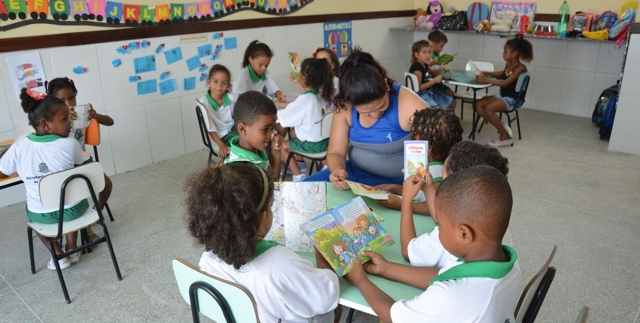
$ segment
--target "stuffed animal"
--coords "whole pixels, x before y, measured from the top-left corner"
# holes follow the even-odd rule
[[[491,26],[490,30],[500,32],[510,32],[513,22],[517,15],[516,11],[510,10],[504,10],[502,19],[496,18],[491,19]]]
[[[426,26],[428,29],[433,29],[437,27],[439,21],[443,14],[444,9],[438,0],[434,0],[430,1],[426,11],[428,15],[427,17],[427,21]]]
[[[492,28],[491,22],[488,21],[490,20],[481,20],[474,26],[474,30],[475,30],[478,32],[486,32],[491,30]]]
[[[415,27],[422,28],[426,28],[427,22],[427,12],[424,10],[418,7],[416,15],[414,18],[414,23]]]

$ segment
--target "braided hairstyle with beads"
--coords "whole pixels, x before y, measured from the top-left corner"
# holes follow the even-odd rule
[[[429,160],[432,161],[444,162],[453,146],[457,143],[462,141],[462,136],[463,130],[458,117],[450,110],[439,108],[425,108],[427,109],[418,110],[414,113],[412,123],[412,138],[415,140],[427,140],[429,144]]]

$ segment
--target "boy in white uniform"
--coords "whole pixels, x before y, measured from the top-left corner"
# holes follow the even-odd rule
[[[448,262],[443,268],[409,266],[388,262],[381,255],[371,252],[363,253],[373,259],[364,266],[358,265],[344,278],[358,287],[376,314],[385,322],[488,322],[514,322],[514,312],[520,291],[521,272],[515,264],[517,257],[515,250],[500,243],[509,224],[512,203],[512,193],[506,177],[491,166],[474,166],[449,175],[439,186],[436,193],[434,221],[439,225],[439,237],[444,250],[460,259]],[[390,279],[400,281],[427,290],[414,299],[395,302],[368,279],[364,270]],[[406,181],[417,179],[413,176]]]

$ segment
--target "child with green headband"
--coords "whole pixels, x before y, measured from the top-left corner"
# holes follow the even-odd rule
[[[206,82],[208,90],[205,96],[197,100],[198,104],[207,109],[207,115],[205,117],[209,119],[210,128],[208,130],[210,136],[217,149],[213,148],[221,158],[226,158],[230,152],[230,140],[238,136],[238,130],[234,127],[233,110],[234,96],[230,93],[231,87],[231,78],[229,70],[224,65],[216,64],[210,68]]]
[[[344,278],[358,287],[375,313],[385,322],[515,322],[514,313],[520,292],[521,273],[516,263],[517,255],[514,249],[501,243],[508,226],[513,202],[511,189],[505,176],[496,167],[477,165],[455,172],[442,181],[436,192],[433,218],[439,229],[440,248],[455,256],[440,267],[424,267],[405,265],[386,261],[381,255],[371,252],[362,254],[372,259],[363,266],[358,259],[357,264]],[[364,271],[426,290],[413,299],[395,301],[381,290],[368,279]],[[421,255],[427,262],[438,256],[438,252]],[[417,185],[421,183],[415,175],[406,179]],[[410,186],[405,184],[405,191]]]
[[[235,162],[205,169],[192,175],[185,186],[188,230],[198,243],[206,246],[199,263],[199,267],[210,274],[241,285],[249,291],[255,300],[260,322],[334,322],[334,311],[338,306],[340,288],[337,276],[323,257],[316,252],[318,268],[289,249],[264,239],[273,222],[272,206],[274,191],[274,183],[262,168],[249,162]]]

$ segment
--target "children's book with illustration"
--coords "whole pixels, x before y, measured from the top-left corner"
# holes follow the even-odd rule
[[[404,143],[404,177],[405,179],[412,175],[425,176],[425,170],[428,166],[428,141],[410,140],[406,140]]]
[[[388,198],[389,192],[385,190],[379,189],[378,188],[363,184],[347,180],[345,180],[354,194],[367,197],[378,200],[387,200]]]
[[[273,220],[271,228],[265,237],[265,240],[273,240],[294,251],[303,252],[314,252],[313,246],[310,240],[301,228],[301,224],[326,211],[326,183],[322,182],[281,182],[279,183],[274,183],[274,201],[272,206]]]
[[[356,198],[315,217],[308,222],[303,224],[302,228],[320,252],[327,260],[338,275],[342,276],[350,271],[355,264],[356,258],[360,258],[363,263],[371,258],[362,256],[363,252],[367,251],[382,252],[395,243],[391,236],[387,233],[371,210],[360,197]]]
[[[299,54],[296,52],[289,52],[288,55],[289,59],[289,63],[294,77],[295,79],[299,79],[301,71],[301,64]]]
[[[471,60],[469,60],[467,64],[467,65],[471,67],[475,74],[478,75],[482,74],[482,72],[476,64]]]
[[[453,55],[447,54],[443,54],[438,58],[438,62],[440,66],[441,65],[447,64],[453,60],[457,54],[457,53]]]

